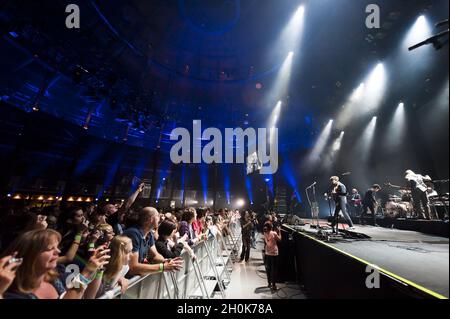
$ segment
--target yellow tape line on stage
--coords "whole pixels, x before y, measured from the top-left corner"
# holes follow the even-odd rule
[[[287,225],[283,225],[287,228],[319,243],[354,259],[362,263],[370,266],[385,274],[394,278],[401,282],[416,288],[436,298],[441,299],[447,299],[449,298],[442,295],[411,281],[391,272],[369,262],[361,258],[357,257],[334,246],[318,239],[305,233],[301,231],[296,230],[292,228]]]

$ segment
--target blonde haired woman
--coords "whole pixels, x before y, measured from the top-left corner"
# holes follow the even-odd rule
[[[98,270],[107,264],[109,259],[108,250],[101,247],[96,250],[79,276],[72,281],[65,284],[61,281],[59,273],[56,270],[60,251],[58,247],[61,240],[61,236],[58,232],[51,230],[36,230],[24,233],[13,242],[4,254],[9,255],[16,253],[17,258],[23,258],[23,262],[17,270],[15,278],[11,286],[3,297],[10,299],[82,299],[86,289],[96,275]]]
[[[129,270],[129,262],[133,247],[131,239],[125,236],[117,236],[112,240],[110,246],[111,253],[111,258],[105,269],[102,280],[101,288],[97,295],[98,297],[112,291],[117,285],[121,286],[122,295],[127,290],[128,286],[128,281],[125,277]],[[110,295],[107,297],[111,298],[114,296]]]

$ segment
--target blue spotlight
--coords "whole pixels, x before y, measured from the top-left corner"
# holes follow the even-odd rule
[[[207,200],[208,184],[208,175],[207,164],[206,164],[202,162],[200,169],[201,173],[201,179],[203,195],[204,204],[207,204]]]
[[[298,202],[301,203],[302,199],[300,194],[298,190],[297,181],[295,177],[295,175],[292,169],[289,161],[285,155],[286,158],[283,165],[282,170],[288,184],[293,190]]]
[[[230,178],[228,166],[225,164],[223,165],[224,171],[224,187],[226,195],[227,203],[229,206],[231,203],[230,184]]]
[[[116,158],[113,163],[108,170],[107,173],[105,180],[97,196],[99,198],[103,197],[104,192],[112,183],[114,179],[119,168],[123,158],[123,154],[119,154]]]
[[[245,178],[247,192],[249,200],[251,205],[253,205],[253,197],[252,184],[249,176],[247,174]]]

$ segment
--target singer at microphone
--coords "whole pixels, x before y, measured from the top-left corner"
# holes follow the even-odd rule
[[[346,187],[340,180],[338,176],[332,176],[330,179],[330,183],[333,188],[332,195],[335,202],[335,206],[334,219],[331,225],[334,233],[338,233],[338,222],[339,214],[341,211],[349,227],[349,229],[353,229],[353,223],[347,211],[347,191]]]

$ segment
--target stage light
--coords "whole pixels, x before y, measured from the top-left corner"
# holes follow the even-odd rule
[[[278,72],[273,84],[273,86],[268,92],[266,98],[265,104],[270,106],[273,102],[287,97],[287,94],[291,77],[293,60],[293,54],[288,54]]]
[[[351,122],[377,109],[381,104],[385,96],[387,85],[387,76],[384,64],[379,62],[367,76],[364,82],[360,84],[357,88],[353,90],[338,118],[337,125],[338,128],[344,128]]]
[[[356,149],[360,155],[360,159],[364,162],[369,158],[374,140],[376,128],[377,121],[377,117],[375,116],[374,116],[369,123],[361,136],[360,140],[358,141]]]
[[[244,172],[245,176],[245,181],[247,193],[249,199],[252,204],[253,202],[253,198],[252,183],[250,177],[246,174]]]
[[[323,130],[319,136],[314,147],[311,152],[307,158],[306,162],[307,168],[311,169],[312,168],[320,161],[320,158],[324,150],[331,135],[333,123],[334,122],[331,118],[328,123]]]
[[[331,169],[333,165],[336,161],[336,157],[342,147],[342,144],[345,133],[343,130],[338,137],[334,140],[326,154],[321,162],[322,162],[322,167],[327,170]]]
[[[238,199],[236,202],[236,206],[239,208],[241,208],[245,205],[245,201],[242,199]]]
[[[386,87],[386,74],[384,65],[380,62],[371,73],[367,80],[367,86],[365,90],[364,100],[365,110],[363,111],[369,112],[379,107],[381,103],[385,93]]]
[[[11,194],[7,194],[7,197],[12,197],[12,195]]]
[[[430,24],[425,16],[421,14],[416,20],[413,25],[408,32],[403,42],[403,47],[402,49],[408,52],[407,49],[412,46],[421,42],[428,38],[432,35],[432,29]],[[416,51],[419,52],[420,50]]]
[[[339,136],[334,142],[332,147],[332,151],[335,153],[339,151],[341,149],[342,143],[345,133],[346,132],[342,131]]]
[[[281,111],[282,103],[282,101],[278,101],[278,102],[275,107],[271,114],[270,118],[270,122],[269,127],[271,128],[276,127],[276,125],[278,121]]]
[[[21,196],[19,195],[15,195],[13,198],[13,199],[18,200],[22,199],[21,198]]]
[[[354,90],[350,98],[351,103],[352,102],[355,102],[360,101],[361,97],[363,96],[365,85],[366,84],[362,83],[358,86],[358,88]]]
[[[393,118],[388,129],[388,136],[386,141],[386,145],[392,149],[394,149],[402,143],[406,128],[405,108],[404,103],[400,102],[396,110]]]

